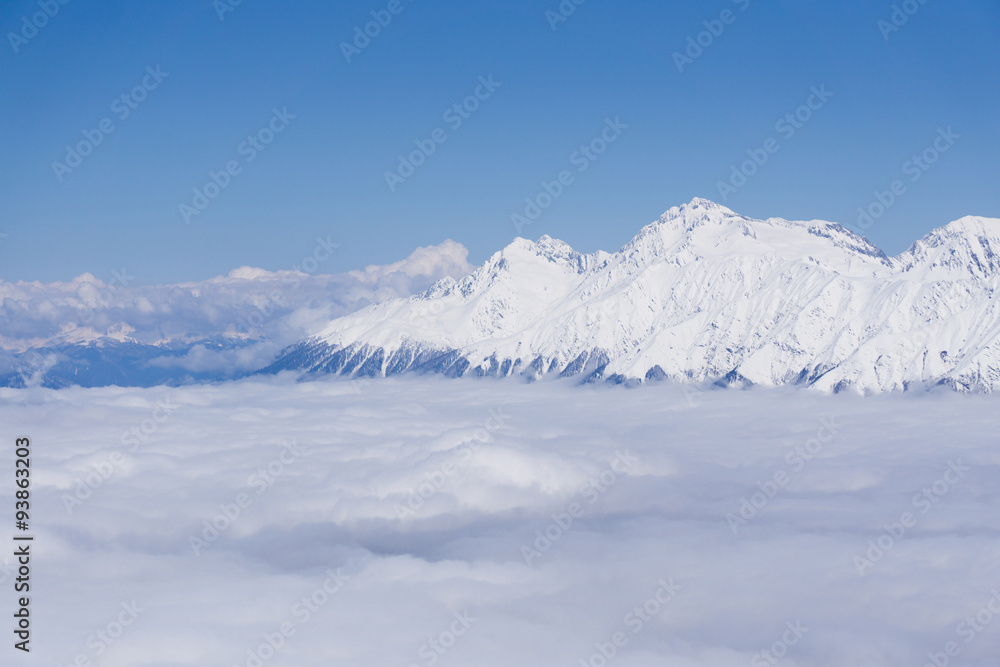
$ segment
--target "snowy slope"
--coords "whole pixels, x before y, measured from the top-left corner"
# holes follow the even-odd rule
[[[412,370],[431,370],[456,375],[576,375],[620,381],[668,378],[693,382],[718,381],[762,385],[805,383],[825,390],[890,391],[943,382],[967,390],[989,391],[1000,387],[1000,311],[996,297],[1000,280],[1000,220],[967,217],[934,231],[895,259],[834,222],[748,219],[707,200],[699,199],[669,210],[616,253],[580,254],[561,241],[545,237],[534,243],[518,238],[458,283],[446,278],[421,295],[380,303],[334,321],[322,332],[287,349],[267,371],[286,369],[379,377]]]

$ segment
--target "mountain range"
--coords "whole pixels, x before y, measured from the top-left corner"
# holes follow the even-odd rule
[[[634,383],[664,380],[749,386],[805,385],[826,391],[886,392],[941,385],[965,391],[989,392],[1000,387],[1000,220],[968,216],[933,231],[898,256],[890,257],[864,238],[831,221],[753,220],[703,198],[665,212],[617,252],[578,253],[561,241],[544,236],[535,242],[518,238],[463,278],[444,277],[420,294],[376,303],[333,320],[319,332],[284,349],[262,372],[294,371],[303,373],[379,377],[427,370],[455,376],[522,376],[531,380],[572,376],[583,380]]]

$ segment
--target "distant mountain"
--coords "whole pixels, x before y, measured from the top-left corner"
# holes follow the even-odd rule
[[[970,391],[1000,390],[1000,220],[969,216],[933,231],[897,257],[890,257],[863,238],[832,222],[750,219],[702,198],[669,210],[616,253],[582,254],[547,236],[536,242],[517,239],[463,279],[444,278],[420,295],[381,302],[334,320],[321,332],[287,348],[264,372],[286,370],[359,376],[384,376],[413,371],[432,371],[455,375],[550,377],[567,376],[622,382],[659,380],[771,386],[794,383],[831,391],[883,392],[939,384]]]
[[[70,386],[96,387],[103,386],[141,386],[174,385],[239,378],[248,374],[248,369],[234,366],[220,367],[217,363],[202,369],[185,362],[193,357],[232,356],[251,349],[262,341],[218,338],[195,343],[169,342],[155,345],[101,338],[91,341],[45,347],[17,354],[5,353],[0,358],[0,386],[19,388],[35,384],[51,388],[62,388]]]

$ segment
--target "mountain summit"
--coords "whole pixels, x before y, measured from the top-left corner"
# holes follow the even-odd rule
[[[616,253],[580,254],[564,243],[546,236],[534,242],[518,238],[461,281],[445,279],[418,296],[382,302],[331,322],[322,332],[286,349],[266,371],[291,370],[359,376],[384,376],[410,371],[434,371],[454,375],[580,376],[590,380],[714,382],[762,385],[803,384],[829,391],[883,392],[937,384],[973,391],[1000,390],[1000,220],[969,216],[932,232],[897,257],[889,257],[870,242],[835,223],[821,221],[755,220],[701,198],[667,211]]]

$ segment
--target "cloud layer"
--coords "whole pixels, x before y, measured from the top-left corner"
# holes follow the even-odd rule
[[[377,301],[409,295],[423,290],[444,276],[461,277],[471,271],[465,246],[450,240],[435,246],[418,248],[407,258],[393,264],[333,275],[320,274],[322,263],[310,255],[293,270],[272,272],[244,266],[224,276],[198,282],[156,286],[132,286],[134,278],[124,271],[116,271],[104,281],[86,273],[67,283],[0,282],[0,348],[17,351],[53,343],[72,343],[104,337],[150,344],[181,340],[196,340],[217,336],[265,338],[277,346],[288,344],[326,324],[331,319]],[[329,241],[318,239],[315,256],[326,257],[337,249]]]
[[[143,389],[0,390],[0,420],[33,436],[38,579],[33,596],[38,660],[67,666],[80,656],[105,666],[178,665],[317,665],[673,665],[721,667],[772,664],[762,650],[789,666],[922,665],[954,643],[960,665],[988,665],[998,653],[1000,567],[995,398],[938,393],[870,398],[817,395],[794,390],[694,392],[664,385],[641,388],[429,378],[297,383],[283,377],[218,385]],[[133,601],[142,610],[126,628],[119,624]]]

